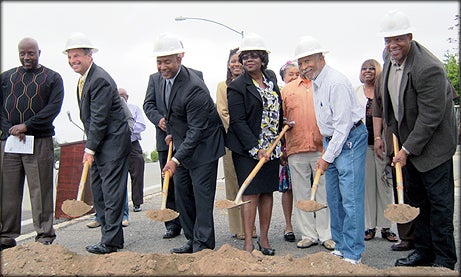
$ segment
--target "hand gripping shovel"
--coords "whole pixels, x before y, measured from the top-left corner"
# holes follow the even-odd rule
[[[77,200],[65,200],[61,206],[61,210],[67,215],[73,218],[79,217],[89,212],[93,208],[90,206],[83,201],[82,200],[83,195],[83,191],[86,181],[89,169],[89,165],[88,161],[85,161],[78,189]]]
[[[396,174],[397,192],[398,200],[398,204],[388,204],[388,208],[384,212],[384,216],[389,220],[393,222],[400,223],[400,224],[407,223],[411,221],[416,218],[419,214],[419,208],[416,208],[404,203],[403,190],[403,184],[402,171],[400,163],[396,163],[395,166]],[[399,151],[398,140],[394,133],[393,135],[394,155]]]
[[[255,168],[251,171],[249,175],[244,181],[238,192],[234,201],[228,200],[226,199],[215,202],[215,207],[222,209],[226,208],[228,209],[237,207],[250,202],[251,201],[242,202],[242,196],[244,192],[258,172],[267,160],[265,159],[260,159]],[[281,132],[270,147],[266,152],[269,156],[275,148],[278,143],[285,133],[290,127],[289,125],[285,125]]]
[[[303,200],[297,201],[296,206],[299,209],[308,212],[315,212],[327,207],[326,205],[319,203],[315,201],[315,197],[321,175],[324,173],[321,169],[317,169],[312,186],[311,191],[310,200]]]
[[[155,220],[156,221],[165,222],[170,221],[178,217],[179,213],[173,210],[166,208],[166,204],[167,200],[169,184],[170,177],[170,173],[171,172],[167,171],[165,173],[164,180],[162,188],[162,198],[161,209],[159,210],[153,210],[147,211],[146,215],[151,219]],[[167,161],[170,161],[172,157],[173,148],[173,144],[171,140],[169,143],[169,149],[168,154]]]

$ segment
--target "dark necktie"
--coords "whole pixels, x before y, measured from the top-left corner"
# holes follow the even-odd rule
[[[165,105],[168,109],[168,105],[171,91],[172,83],[171,85],[171,80],[166,80],[165,89]]]

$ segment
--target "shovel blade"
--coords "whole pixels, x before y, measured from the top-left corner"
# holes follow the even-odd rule
[[[147,217],[148,217],[153,220],[161,222],[165,222],[170,221],[178,217],[179,215],[179,213],[173,210],[166,208],[167,209],[155,210],[151,210],[146,212]]]
[[[216,201],[214,206],[220,209],[229,209],[241,206],[242,205],[246,204],[251,202],[251,200],[248,201],[238,202],[233,201],[225,199],[225,200]]]
[[[91,211],[92,207],[93,206],[90,206],[84,202],[79,200],[65,200],[62,205],[61,209],[64,213],[70,217],[75,218],[80,217]]]
[[[296,203],[296,207],[301,210],[308,212],[314,212],[318,211],[327,207],[326,205],[319,203],[314,200],[301,200]]]
[[[419,208],[416,208],[411,206],[407,204],[389,204],[387,209],[384,211],[384,215],[388,220],[401,224],[407,223],[415,219],[419,214]]]

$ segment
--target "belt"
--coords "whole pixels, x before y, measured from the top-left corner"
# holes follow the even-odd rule
[[[363,124],[363,121],[361,120],[357,121],[359,122],[354,123],[354,124],[351,129],[351,131]],[[326,137],[327,140],[331,140],[332,138],[332,136],[330,136]]]

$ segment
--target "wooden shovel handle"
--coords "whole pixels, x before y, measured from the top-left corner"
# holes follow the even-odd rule
[[[161,209],[166,209],[166,205],[168,193],[169,184],[170,176],[170,172],[168,171],[165,172],[164,180],[162,188],[162,198]],[[169,143],[169,147],[167,159],[167,162],[171,160],[173,151],[173,144],[171,140]]]
[[[315,199],[316,192],[318,187],[318,185],[320,178],[323,173],[324,172],[320,169],[317,169],[313,182],[311,189],[311,191],[310,200],[314,201]]]
[[[243,193],[249,185],[266,161],[266,159],[260,159],[256,166],[254,168],[250,173],[249,175],[244,181],[238,192],[234,202],[238,203],[242,201],[241,200]],[[275,148],[278,143],[286,132],[290,127],[289,125],[285,125],[284,127],[273,143],[266,152],[266,154],[271,154]]]
[[[403,184],[402,171],[400,162],[398,162],[394,164],[396,172],[396,182],[397,188],[398,204],[402,204],[404,203],[403,190]],[[397,136],[394,133],[393,136],[394,157],[396,156],[399,151],[399,145]]]
[[[87,161],[85,161],[84,164],[82,171],[81,177],[78,189],[77,200],[82,200],[84,187],[86,182],[87,177],[89,169],[89,162]]]

